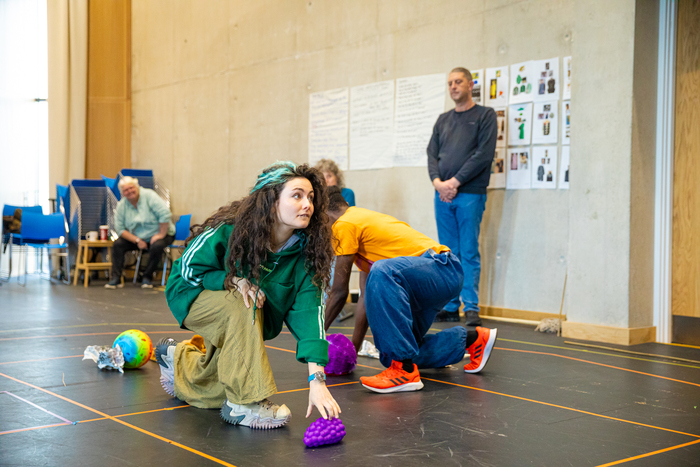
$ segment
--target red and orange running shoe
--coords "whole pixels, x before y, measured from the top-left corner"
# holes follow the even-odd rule
[[[360,378],[363,386],[372,391],[379,393],[388,393],[412,391],[417,391],[423,388],[419,373],[416,364],[413,364],[413,371],[409,373],[403,370],[403,366],[401,362],[393,360],[391,366],[376,376]]]
[[[497,337],[497,329],[491,329],[478,326],[476,330],[478,334],[477,340],[470,346],[467,349],[470,359],[470,363],[464,366],[464,371],[467,373],[478,373],[484,368],[489,358]]]

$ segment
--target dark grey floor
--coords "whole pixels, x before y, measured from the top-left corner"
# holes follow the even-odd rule
[[[372,394],[356,383],[360,376],[378,373],[379,361],[360,357],[358,369],[350,376],[330,378],[331,391],[341,407],[347,435],[341,444],[317,449],[304,448],[303,433],[317,415],[304,419],[308,398],[305,366],[295,362],[293,336],[284,333],[269,343],[268,353],[280,393],[272,399],[288,405],[294,415],[289,425],[279,430],[259,431],[228,425],[220,419],[218,411],[192,408],[164,393],[159,384],[159,368],[154,362],[123,374],[98,370],[95,363],[81,358],[86,345],[111,344],[118,333],[133,328],[144,330],[155,341],[169,335],[181,340],[192,335],[179,329],[167,308],[163,292],[132,287],[108,292],[99,281],[87,288],[52,284],[31,276],[25,289],[14,282],[0,286],[0,465],[140,465],[192,466],[207,465],[373,465],[584,466],[625,464],[632,466],[700,466],[700,364],[565,345],[565,338],[533,332],[533,327],[487,321],[489,327],[499,327],[499,337],[492,359],[480,375],[465,375],[461,366],[421,371],[426,388],[418,392],[389,395]],[[700,361],[699,348],[651,344],[624,349]],[[331,330],[349,334],[353,323],[351,318]]]

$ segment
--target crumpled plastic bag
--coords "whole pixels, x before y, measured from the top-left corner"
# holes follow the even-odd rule
[[[89,346],[85,349],[83,360],[90,359],[97,363],[99,369],[117,370],[121,373],[123,373],[124,359],[123,353],[118,343],[115,347],[105,346],[99,346],[95,345]]]
[[[363,356],[372,358],[379,359],[379,352],[377,348],[370,341],[364,340],[360,349],[357,354],[359,356]]]

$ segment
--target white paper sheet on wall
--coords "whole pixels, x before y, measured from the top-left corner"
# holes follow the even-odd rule
[[[532,144],[556,144],[558,140],[558,126],[559,116],[558,101],[547,101],[543,102],[535,102],[533,105],[533,115]]]
[[[562,145],[570,145],[570,101],[562,101],[562,108],[560,112],[561,119],[562,137]]]
[[[496,148],[491,170],[490,178],[488,188],[496,189],[497,188],[505,188],[506,184],[505,154],[507,150],[504,148]]]
[[[510,105],[508,108],[508,121],[507,125],[508,139],[507,144],[510,146],[529,145],[531,141],[532,110],[533,103],[525,103],[523,104]]]
[[[497,116],[497,138],[496,147],[506,147],[507,133],[506,131],[507,127],[507,107],[501,108],[494,108]]]
[[[570,146],[562,146],[561,151],[561,157],[559,173],[559,178],[558,187],[561,189],[569,189],[569,173],[570,151]]]
[[[353,87],[350,90],[350,105],[349,166],[350,170],[388,168],[393,166],[394,103],[394,80]]]
[[[558,149],[555,144],[550,146],[533,146],[532,149],[531,187],[534,189],[555,189],[557,185],[557,169]]]
[[[519,63],[510,66],[510,81],[509,104],[532,102],[535,89],[536,80],[534,78],[533,73],[534,61],[527,61]]]
[[[563,76],[562,80],[563,84],[562,97],[563,100],[567,100],[571,98],[571,67],[572,57],[568,56],[563,58]]]
[[[527,189],[531,188],[531,172],[530,147],[508,147],[506,154],[506,189]]]
[[[503,107],[508,104],[509,86],[509,68],[506,66],[503,67],[491,68],[486,69],[484,82],[486,99],[485,100],[485,105],[492,107]]]
[[[308,146],[309,164],[314,165],[321,159],[325,158],[334,160],[341,170],[347,170],[348,166],[348,100],[349,95],[348,88],[343,88],[315,93],[309,95],[309,131]]]
[[[484,72],[483,68],[478,70],[471,70],[472,78],[474,85],[472,91],[472,98],[475,103],[479,105],[483,105],[484,89],[483,76],[484,78]]]
[[[536,101],[547,101],[559,99],[559,57],[549,59],[534,61],[533,72],[534,85],[536,88],[533,98]]]
[[[432,134],[433,127],[439,115],[445,111],[446,74],[436,74],[408,78],[396,79],[396,86],[394,140],[394,166],[427,166],[427,158],[426,149]]]

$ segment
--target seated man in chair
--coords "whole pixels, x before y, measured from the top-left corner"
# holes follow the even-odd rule
[[[135,250],[147,250],[149,254],[148,262],[143,274],[142,288],[152,288],[152,276],[165,248],[173,243],[175,231],[175,227],[171,220],[171,213],[165,203],[155,191],[147,188],[140,187],[137,179],[128,176],[120,179],[118,185],[122,198],[118,203],[115,214],[115,229],[120,237],[113,243],[111,281],[104,286],[109,289],[114,289],[122,287],[121,276],[126,251]]]

